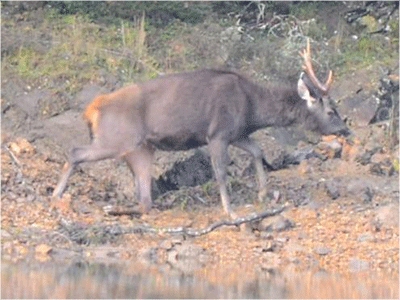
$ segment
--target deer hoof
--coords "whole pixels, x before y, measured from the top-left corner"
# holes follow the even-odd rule
[[[152,205],[151,201],[146,201],[146,200],[142,202],[139,205],[139,210],[142,214],[146,214],[149,213],[152,207]]]
[[[230,220],[235,220],[240,217],[235,213],[236,212],[231,211],[228,213],[230,218],[232,219]]]

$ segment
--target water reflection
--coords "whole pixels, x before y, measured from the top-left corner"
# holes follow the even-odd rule
[[[399,298],[398,279],[391,279],[367,276],[360,274],[349,277],[335,276],[323,272],[298,274],[274,274],[267,271],[259,272],[258,277],[250,280],[243,278],[230,285],[222,285],[211,283],[203,276],[189,275],[177,272],[170,268],[157,266],[148,267],[138,264],[120,264],[88,263],[78,261],[65,265],[56,264],[52,262],[32,264],[22,263],[14,264],[2,261],[1,272],[1,298],[167,298],[365,298]]]

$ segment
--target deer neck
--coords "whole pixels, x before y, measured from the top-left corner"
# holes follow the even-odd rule
[[[264,92],[258,96],[255,102],[255,107],[254,111],[255,113],[254,120],[258,128],[273,126],[282,127],[292,125],[304,117],[304,106],[303,100],[299,97],[295,88],[285,85],[271,85],[264,88]]]

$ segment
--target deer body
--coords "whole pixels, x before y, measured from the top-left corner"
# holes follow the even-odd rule
[[[232,145],[247,151],[254,157],[260,190],[258,198],[264,198],[266,191],[266,177],[262,163],[263,155],[261,149],[249,138],[250,134],[259,129],[270,126],[287,126],[297,122],[308,124],[310,128],[325,134],[332,134],[347,131],[347,128],[337,113],[306,74],[302,74],[297,86],[273,85],[262,87],[233,72],[216,70],[201,70],[192,72],[165,76],[144,83],[131,85],[110,94],[97,97],[86,109],[84,116],[91,131],[92,141],[91,145],[71,149],[70,161],[65,165],[62,177],[53,194],[61,198],[67,181],[74,168],[79,163],[119,157],[125,160],[135,177],[137,192],[144,212],[151,208],[151,170],[153,154],[156,148],[171,151],[192,149],[204,145],[208,145],[216,178],[220,188],[221,199],[225,212],[233,217],[226,185],[226,168],[229,161],[227,147]]]

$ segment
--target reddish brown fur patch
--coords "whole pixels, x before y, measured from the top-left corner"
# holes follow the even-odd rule
[[[85,120],[91,125],[92,131],[95,134],[97,130],[99,122],[100,112],[101,108],[113,102],[124,101],[133,101],[138,98],[141,90],[139,86],[135,85],[131,85],[121,89],[109,94],[97,96],[87,107],[83,115],[84,120]]]

